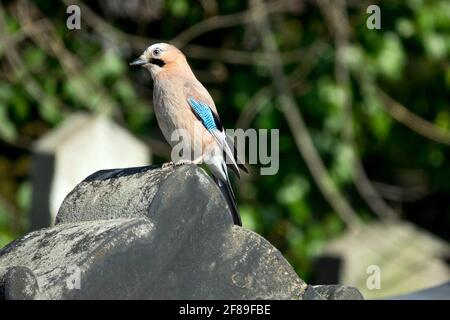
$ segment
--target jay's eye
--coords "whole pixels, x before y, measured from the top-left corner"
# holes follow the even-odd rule
[[[160,55],[161,51],[161,50],[157,48],[153,50],[153,55],[156,57]]]

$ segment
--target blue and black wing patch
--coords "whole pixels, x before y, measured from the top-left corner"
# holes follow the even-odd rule
[[[218,117],[211,109],[208,105],[200,102],[192,98],[188,98],[188,102],[197,117],[203,124],[208,131],[216,130],[222,131],[223,128]]]
[[[222,125],[220,122],[218,115],[214,113],[208,105],[200,102],[192,98],[188,98],[188,102],[197,118],[201,121],[204,126],[214,137],[219,144],[219,145],[223,146],[224,155],[227,155],[229,159],[231,159],[232,163],[227,165],[233,169],[236,173],[239,178],[240,176],[239,168],[248,173],[248,170],[243,163],[239,161],[236,164],[237,156],[237,151],[233,143],[231,143],[232,150],[229,145]]]

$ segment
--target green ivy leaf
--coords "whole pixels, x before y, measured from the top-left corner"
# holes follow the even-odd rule
[[[17,136],[17,131],[15,125],[10,119],[8,114],[6,105],[4,105],[1,101],[0,104],[0,138],[4,139],[6,141],[13,141]]]

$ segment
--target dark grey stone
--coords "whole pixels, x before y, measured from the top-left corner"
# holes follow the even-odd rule
[[[318,285],[313,287],[316,293],[322,297],[327,300],[362,300],[364,299],[362,295],[359,290],[355,288],[350,286],[340,285]]]
[[[55,226],[30,233],[12,243],[0,251],[0,279],[11,278],[3,271],[15,266],[26,266],[34,277],[36,284],[33,293],[26,297],[37,299],[301,299],[307,286],[297,275],[278,250],[257,234],[233,225],[229,209],[215,183],[198,167],[189,165],[161,170],[150,167],[101,171],[87,178],[68,195],[60,208]],[[21,297],[17,294],[3,297],[9,299]],[[18,288],[23,287],[19,280]]]
[[[304,294],[302,298],[304,300],[326,300],[326,298],[324,296],[320,295],[318,291],[315,290],[313,286],[309,285],[308,285]]]
[[[29,300],[34,299],[39,290],[38,284],[35,276],[31,270],[25,267],[16,266],[7,269],[7,270],[3,275],[0,280],[0,297],[5,300]]]
[[[105,219],[141,217],[150,217],[149,209],[156,195],[159,191],[160,185],[167,182],[168,176],[178,177],[177,185],[173,186],[177,194],[181,190],[176,190],[182,186],[187,188],[183,190],[182,195],[190,197],[189,185],[183,183],[194,173],[191,167],[189,171],[186,166],[178,167],[174,169],[169,168],[157,170],[155,166],[149,166],[147,167],[142,167],[122,169],[102,170],[92,174],[74,188],[63,201],[56,218],[56,224],[72,222],[89,221]],[[210,177],[203,176],[203,180]]]

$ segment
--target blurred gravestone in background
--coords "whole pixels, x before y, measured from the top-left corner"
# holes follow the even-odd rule
[[[328,279],[331,274],[338,277],[330,280],[335,283],[344,283],[354,286],[360,290],[367,299],[383,298],[401,295],[415,291],[432,287],[450,281],[450,269],[447,262],[450,256],[450,246],[445,242],[425,231],[405,222],[388,224],[378,223],[369,224],[355,230],[346,232],[343,236],[331,241],[326,245],[323,255],[316,264],[318,277],[314,280],[321,283],[329,283]],[[380,288],[369,288],[367,281],[373,284],[369,278],[374,276],[375,269],[379,270]],[[340,263],[335,263],[339,256]]]
[[[151,155],[149,148],[126,130],[105,116],[98,116],[81,113],[75,113],[65,120],[61,125],[44,135],[35,145],[33,151],[32,171],[33,177],[33,190],[32,205],[30,217],[30,229],[35,230],[43,227],[47,227],[53,224],[59,207],[67,194],[89,174],[102,169],[146,165],[150,163]]]

